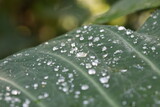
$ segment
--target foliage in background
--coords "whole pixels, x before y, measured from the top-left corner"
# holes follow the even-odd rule
[[[55,37],[64,33],[76,27],[80,26],[83,22],[85,20],[90,16],[90,12],[87,9],[80,5],[74,0],[46,0],[48,1],[40,0],[4,0],[0,1],[0,32],[0,58],[6,57],[7,56],[21,49],[37,45],[38,44],[51,38]]]

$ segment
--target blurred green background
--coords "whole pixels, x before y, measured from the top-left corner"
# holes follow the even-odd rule
[[[107,11],[112,5],[118,1],[119,0],[0,0],[0,59],[1,59],[18,51],[27,48],[35,46],[50,39],[61,35],[71,30],[80,26],[90,18],[103,13]],[[127,16],[121,17],[108,23],[103,23],[105,24],[116,25],[122,25],[128,27],[126,28],[136,29],[144,22],[149,15],[151,11],[141,11],[143,12],[138,12]]]

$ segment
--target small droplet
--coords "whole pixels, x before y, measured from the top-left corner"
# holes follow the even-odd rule
[[[120,27],[119,25],[118,30],[125,30],[125,27],[121,26]]]
[[[106,51],[107,49],[108,48],[104,46],[103,48],[102,46],[102,51]]]
[[[80,40],[84,40],[84,37],[80,37]]]
[[[12,95],[16,95],[20,94],[20,91],[16,90],[12,90],[11,93]]]
[[[132,38],[134,38],[134,35],[129,36]]]
[[[89,101],[85,100],[83,102],[84,106],[85,105],[89,104]]]
[[[89,69],[88,72],[88,74],[92,75],[95,74],[96,74],[96,73],[95,69]]]
[[[52,51],[53,50],[54,51],[59,49],[57,47],[53,47]]]
[[[98,60],[94,60],[93,62],[92,60],[92,64],[93,66],[97,66],[99,62]]]
[[[88,27],[89,26],[84,26],[84,29],[87,29]]]
[[[44,79],[48,79],[48,76],[45,76]]]
[[[104,29],[101,29],[100,32],[104,32]]]
[[[93,41],[95,42],[99,41],[100,38],[99,37],[95,37]]]
[[[87,63],[86,66],[86,68],[91,68],[93,66],[89,63]]]
[[[84,52],[80,52],[76,54],[76,57],[86,57],[87,55],[88,54]]]
[[[127,103],[127,101],[122,101],[122,105],[126,105]]]
[[[155,51],[157,49],[154,47],[155,46],[151,47],[152,51]]]
[[[107,77],[102,77],[99,79],[101,83],[107,83],[110,78],[110,76],[105,76]]]
[[[86,90],[90,87],[89,86],[85,84],[86,85],[82,85],[81,88],[82,90]]]
[[[132,34],[132,32],[127,30],[126,33],[128,35]]]
[[[77,30],[77,33],[80,33],[81,31],[82,30]]]
[[[123,69],[119,71],[122,72],[123,72],[123,73],[128,71],[126,70],[128,69]]]

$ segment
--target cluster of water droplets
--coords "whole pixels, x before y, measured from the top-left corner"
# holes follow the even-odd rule
[[[93,90],[93,92],[100,94],[97,88],[97,84],[103,90],[110,90],[111,84],[110,83],[111,79],[116,80],[108,73],[113,72],[117,72],[122,75],[126,73],[133,71],[139,72],[144,71],[145,67],[150,68],[142,57],[143,55],[153,59],[157,61],[156,59],[160,53],[158,51],[160,46],[159,39],[152,38],[144,34],[140,34],[127,29],[121,26],[117,27],[111,27],[87,26],[83,26],[83,27],[73,32],[64,35],[65,40],[60,38],[52,42],[47,42],[40,46],[44,50],[39,52],[40,56],[36,55],[31,57],[36,61],[30,65],[25,65],[31,67],[31,69],[24,71],[26,77],[30,77],[39,73],[40,73],[38,68],[45,70],[44,72],[52,71],[49,73],[52,75],[47,75],[44,73],[42,77],[38,80],[36,77],[32,78],[33,83],[26,83],[24,87],[26,89],[33,89],[35,93],[38,89],[44,89],[50,86],[49,81],[55,79],[53,83],[59,91],[65,93],[65,95],[71,95],[75,99],[82,99],[81,104],[86,105],[93,104],[95,101],[94,95],[89,95],[88,92]],[[7,97],[3,98],[2,99],[3,93],[0,93],[0,100],[10,101],[21,102],[20,99],[8,98],[12,95],[15,96],[21,94],[21,91],[15,89],[11,90],[8,86],[6,89],[9,93]],[[44,100],[50,98],[49,92],[48,94],[47,91],[43,91],[36,96],[38,100]],[[129,87],[124,95],[130,98],[132,98],[137,91],[133,92]],[[26,59],[31,55],[28,53],[18,53],[12,57],[27,57],[22,61],[27,61]],[[146,87],[138,87],[138,91],[144,91],[152,89],[154,87],[148,83]],[[32,102],[26,98],[23,102],[23,106],[26,107]],[[7,60],[3,61],[3,65],[7,65],[11,60],[9,57]],[[125,100],[123,100],[121,105],[126,105],[129,103]],[[136,102],[132,100],[132,106],[136,106]],[[153,75],[151,79],[156,80],[157,76]],[[34,70],[35,74],[29,71]],[[154,15],[153,18],[157,18]],[[104,95],[100,95],[101,97]],[[10,104],[14,104],[13,102]],[[156,24],[156,22],[153,23]]]

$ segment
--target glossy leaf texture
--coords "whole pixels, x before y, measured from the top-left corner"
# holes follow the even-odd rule
[[[119,1],[112,6],[110,10],[103,14],[99,16],[92,20],[94,20],[94,23],[103,23],[108,22],[121,16],[127,15],[135,12],[141,10],[145,9],[152,8],[160,6],[160,0],[121,0]]]
[[[159,87],[160,79],[160,38],[159,33],[160,26],[158,22],[160,21],[160,11],[158,11],[153,14],[138,32],[132,31],[121,26],[117,27],[113,26],[91,25],[82,27],[57,38],[44,43],[34,48],[29,49],[13,55],[0,61],[0,106],[5,107],[158,107],[160,104],[160,85]],[[157,21],[157,25],[153,23]]]

